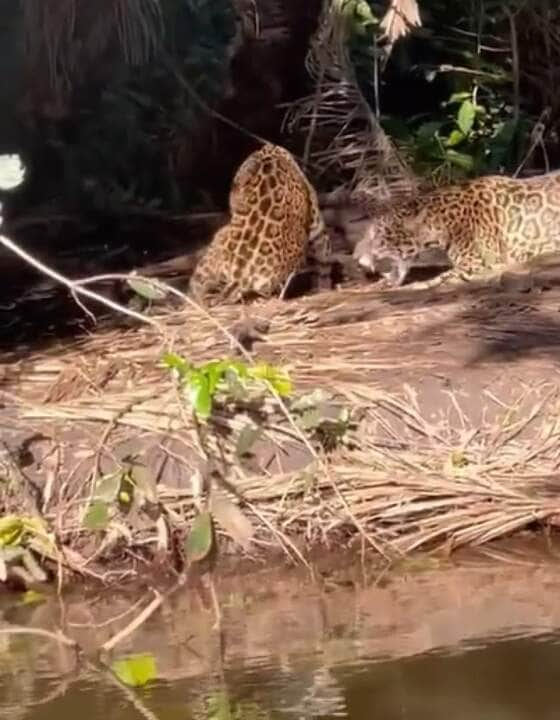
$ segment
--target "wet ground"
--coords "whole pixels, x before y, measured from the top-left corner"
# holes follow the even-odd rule
[[[181,592],[113,651],[104,670],[93,664],[96,649],[141,611],[142,599],[111,594],[67,597],[62,605],[52,598],[33,606],[16,605],[13,600],[4,600],[0,636],[0,717],[34,720],[69,720],[81,715],[89,720],[149,720],[285,718],[289,720],[317,718],[439,720],[524,719],[557,717],[560,692],[556,676],[560,660],[560,575],[554,547],[547,553],[509,548],[498,560],[467,555],[454,562],[424,558],[385,574],[358,566],[318,573],[314,582],[300,569],[272,575],[267,570],[240,578],[222,578],[218,590],[223,616],[221,635],[214,627],[214,614],[196,593]],[[16,627],[56,629],[57,625],[81,644],[85,654],[78,660],[74,651],[39,636],[10,634]]]

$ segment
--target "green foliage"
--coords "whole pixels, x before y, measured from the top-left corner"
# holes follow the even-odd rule
[[[178,355],[169,353],[163,357],[163,365],[174,373],[179,380],[181,387],[193,410],[200,419],[210,418],[215,400],[241,402],[252,399],[256,389],[257,397],[261,396],[263,390],[272,391],[281,397],[288,397],[292,391],[292,384],[286,373],[266,363],[251,365],[235,360],[221,360],[211,361],[200,366],[196,366]]]
[[[184,548],[185,556],[189,565],[190,564],[201,561],[207,557],[212,549],[214,536],[213,531],[212,517],[210,513],[206,511],[198,514],[194,520],[190,532],[185,541]]]
[[[43,604],[47,599],[45,594],[34,590],[29,590],[21,594],[20,600],[18,604],[21,606],[33,606]]]
[[[443,174],[449,179],[478,176],[490,172],[500,172],[514,168],[518,161],[517,144],[520,134],[526,130],[526,120],[521,120],[518,125],[508,114],[507,108],[498,106],[499,98],[495,93],[487,93],[491,101],[487,106],[473,100],[473,93],[463,92],[453,95],[441,105],[440,118],[434,119],[435,113],[431,116],[412,117],[400,130],[389,118],[385,123],[385,127],[392,135],[418,171],[423,174]]]
[[[150,509],[157,501],[155,481],[149,472],[140,464],[129,459],[123,468],[114,473],[100,477],[96,481],[93,495],[87,507],[82,521],[85,528],[91,531],[107,531],[119,515],[126,515],[133,510]]]
[[[133,655],[115,660],[111,665],[111,669],[118,679],[125,685],[136,688],[144,686],[151,681],[157,679],[157,667],[154,655],[146,653]]]
[[[28,582],[46,582],[47,576],[35,558],[36,554],[52,559],[56,557],[56,549],[52,537],[49,533],[44,522],[40,518],[23,516],[10,515],[0,518],[0,582],[5,582],[10,574],[10,569],[15,569],[19,576]]]
[[[336,406],[324,392],[317,390],[309,394],[300,397],[292,403],[290,408],[296,418],[298,426],[306,433],[310,433],[322,446],[325,451],[332,450],[341,444],[346,444],[349,429],[354,424],[347,408]]]
[[[54,544],[43,520],[37,517],[8,515],[0,518],[0,548],[32,546],[43,550],[45,554],[49,554],[54,551]]]
[[[515,169],[521,159],[529,118],[522,105],[516,107],[511,66],[509,13],[521,8],[522,0],[490,0],[474,5],[458,0],[421,0],[423,28],[397,43],[383,72],[378,20],[386,10],[386,4],[372,0],[345,0],[345,15],[348,21],[348,46],[358,79],[373,108],[375,97],[380,97],[381,119],[384,128],[394,140],[417,172],[450,180],[493,172],[509,172]],[[374,62],[378,62],[379,73],[373,73]],[[486,52],[486,47],[497,48],[498,52]],[[386,111],[386,104],[396,109]]]
[[[83,521],[83,524],[86,529],[95,531],[98,530],[105,530],[108,526],[110,522],[109,504],[101,501],[93,501],[89,506]]]
[[[149,301],[156,301],[163,300],[167,297],[167,293],[163,288],[159,287],[157,283],[149,280],[135,277],[131,273],[126,281],[128,286],[139,296],[143,299]]]

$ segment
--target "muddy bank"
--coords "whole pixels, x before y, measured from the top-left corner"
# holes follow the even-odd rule
[[[181,565],[181,549],[196,514],[198,483],[209,483],[241,510],[253,530],[249,543],[232,534],[231,517],[215,523],[221,550],[240,558],[261,558],[278,552],[298,563],[310,548],[355,543],[392,562],[416,549],[444,543],[448,550],[467,544],[481,544],[523,530],[554,529],[558,521],[559,403],[557,356],[560,333],[558,268],[549,264],[533,276],[533,287],[487,285],[421,290],[381,291],[372,284],[281,302],[258,303],[249,307],[249,317],[267,328],[251,349],[251,357],[288,373],[294,387],[281,405],[267,392],[248,398],[219,397],[204,431],[204,448],[187,399],[159,360],[169,348],[196,365],[235,354],[230,335],[243,316],[240,307],[217,307],[210,318],[192,307],[152,316],[154,326],[99,332],[72,344],[56,344],[33,354],[26,350],[5,355],[2,370],[3,471],[19,490],[2,494],[3,511],[42,515],[68,570],[101,578],[147,571],[155,560]],[[93,532],[83,522],[96,485],[109,475],[129,472],[131,456],[149,479],[151,498],[131,511],[111,499],[107,524]]]

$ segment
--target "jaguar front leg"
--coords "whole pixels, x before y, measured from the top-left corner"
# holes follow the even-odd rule
[[[452,268],[441,273],[434,278],[427,281],[419,281],[411,283],[407,286],[411,289],[432,289],[440,286],[444,284],[448,286],[463,285],[473,280],[474,276],[469,275],[459,270]]]
[[[329,233],[325,227],[315,234],[310,235],[306,260],[313,265],[319,291],[328,290],[332,289],[332,247]]]

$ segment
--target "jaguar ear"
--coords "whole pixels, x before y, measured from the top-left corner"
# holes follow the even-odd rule
[[[255,173],[259,167],[260,161],[255,155],[250,155],[239,167],[234,177],[233,183],[239,183],[245,178]]]

